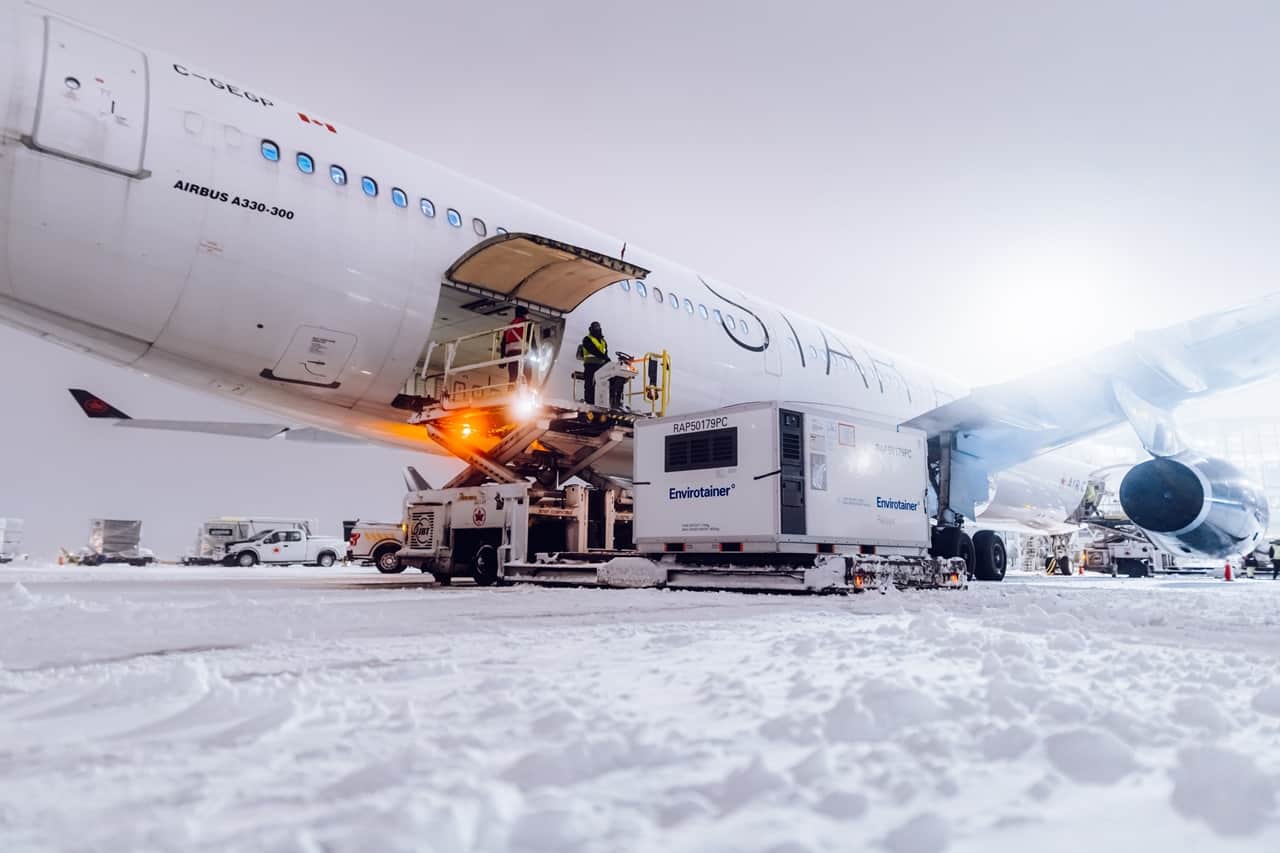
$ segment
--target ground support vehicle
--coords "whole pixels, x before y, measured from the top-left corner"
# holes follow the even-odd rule
[[[760,402],[690,417],[636,421],[633,489],[620,486],[592,490],[578,484],[555,490],[526,481],[482,484],[409,492],[405,504],[406,543],[399,561],[431,573],[443,582],[468,574],[481,584],[512,583],[820,592],[849,592],[896,587],[957,588],[967,585],[963,558],[937,559],[930,556],[931,523],[926,509],[927,457],[922,433],[836,415],[817,409]]]
[[[24,524],[23,519],[11,518],[0,518],[0,564],[7,563],[22,556],[19,552],[23,540]]]
[[[383,573],[399,573],[405,568],[399,561],[398,554],[404,543],[404,525],[398,522],[392,523],[356,521],[352,526],[348,535],[347,561],[374,565]]]
[[[318,521],[313,519],[262,517],[222,517],[205,521],[198,531],[194,550],[180,562],[185,565],[211,565],[223,562],[226,555],[226,548],[229,543],[249,540],[267,531],[296,528],[309,532],[318,529]]]
[[[1091,518],[1085,520],[1093,534],[1093,542],[1083,549],[1084,569],[1088,571],[1104,573],[1114,576],[1145,577],[1159,573],[1172,573],[1181,571],[1173,555],[1158,547],[1136,526],[1124,519]]]
[[[290,564],[306,563],[326,567],[332,566],[345,551],[346,543],[338,537],[312,535],[305,530],[294,528],[281,530],[268,530],[247,541],[229,543],[223,563],[227,565],[236,565],[247,568],[261,563]]]
[[[142,566],[155,562],[154,553],[140,545],[142,522],[138,520],[108,519],[91,519],[88,548],[79,554],[77,562],[82,565],[93,566],[114,563],[125,563],[135,566]]]

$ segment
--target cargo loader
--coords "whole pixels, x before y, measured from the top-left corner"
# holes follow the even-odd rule
[[[409,492],[405,504],[406,544],[399,558],[447,583],[455,576],[471,576],[480,584],[510,583],[800,592],[852,592],[898,588],[961,588],[967,585],[964,560],[931,558],[926,442],[922,432],[807,405],[760,401],[688,416],[636,420],[633,429],[633,481],[598,490],[575,484],[556,489],[528,480]]]

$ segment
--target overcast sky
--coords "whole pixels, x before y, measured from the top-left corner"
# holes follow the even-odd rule
[[[1280,72],[1280,6],[1267,2],[739,2],[556,0],[529,3],[125,0],[49,0],[48,5],[128,41],[164,50],[258,91],[296,102],[761,295],[849,330],[974,385],[996,381],[1130,337],[1134,329],[1171,323],[1276,291],[1280,257],[1280,112],[1273,103]],[[394,515],[400,496],[398,467],[415,457],[394,451],[310,448],[193,436],[134,435],[82,421],[62,388],[85,384],[136,416],[264,419],[262,415],[97,363],[0,327],[9,391],[1,432],[6,461],[0,515],[26,516],[34,552],[82,542],[90,515],[142,517],[147,537],[164,555],[179,554],[207,514],[266,512],[321,516]],[[438,480],[450,467],[427,459],[422,467]]]

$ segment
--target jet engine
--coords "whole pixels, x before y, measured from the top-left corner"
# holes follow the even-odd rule
[[[1198,553],[1221,558],[1251,552],[1260,542],[1269,524],[1269,508],[1265,496],[1244,474],[1226,461],[1189,451],[1174,456],[1153,458],[1132,468],[1123,479],[1119,491],[1121,505],[1128,518],[1152,536],[1159,544],[1175,553]]]

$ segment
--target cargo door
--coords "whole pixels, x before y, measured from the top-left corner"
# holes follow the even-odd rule
[[[622,280],[646,278],[649,271],[620,259],[532,234],[513,233],[496,236],[482,242],[460,257],[446,272],[445,284],[504,302],[529,306],[553,316],[559,316],[569,313],[594,293]]]
[[[146,177],[143,162],[148,115],[148,65],[143,52],[55,17],[46,17],[45,26],[44,63],[34,128],[31,143],[40,150],[132,177]]]

